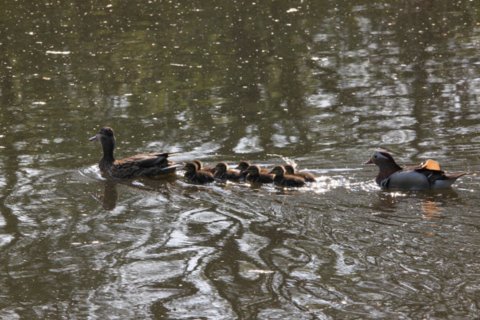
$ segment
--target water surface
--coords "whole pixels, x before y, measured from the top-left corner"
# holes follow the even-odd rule
[[[149,1],[141,3],[103,2],[50,2],[6,1],[0,14],[0,199],[0,318],[13,319],[198,319],[463,319],[479,317],[480,300],[479,227],[480,113],[479,6],[473,1],[341,2],[332,1],[192,2]],[[116,128],[118,157],[146,151],[177,152],[172,158],[179,162],[197,158],[210,165],[222,160],[233,164],[245,158],[268,167],[288,161],[314,173],[319,181],[297,190],[281,190],[270,186],[252,187],[247,184],[190,185],[181,176],[163,181],[140,180],[113,184],[101,178],[96,164],[101,155],[99,146],[87,141],[104,124]],[[447,170],[470,172],[451,189],[439,192],[383,192],[372,182],[377,169],[363,165],[377,146],[391,150],[400,164],[414,164],[433,157]]]

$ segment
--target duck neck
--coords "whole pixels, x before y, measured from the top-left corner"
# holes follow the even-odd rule
[[[396,172],[404,170],[399,166],[399,165],[394,162],[392,163],[387,165],[383,165],[379,168],[379,172],[376,178],[376,182],[379,184],[384,180],[386,179]]]
[[[102,141],[103,157],[101,160],[102,163],[107,164],[113,164],[115,160],[114,155],[115,141],[113,140],[114,141],[105,140],[107,141]]]

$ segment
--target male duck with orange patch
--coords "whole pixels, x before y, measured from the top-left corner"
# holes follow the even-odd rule
[[[439,163],[431,159],[416,167],[404,169],[397,164],[389,152],[382,150],[377,150],[372,156],[366,164],[376,164],[379,168],[379,172],[375,180],[378,185],[384,189],[418,190],[435,189],[443,189],[448,188],[460,177],[466,174],[465,172],[453,173],[447,173],[441,170]]]

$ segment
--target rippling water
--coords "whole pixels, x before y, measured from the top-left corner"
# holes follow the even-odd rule
[[[10,319],[369,319],[472,319],[480,316],[479,227],[480,113],[479,6],[471,1],[348,2],[323,1],[205,2],[200,3],[153,1],[142,3],[103,2],[30,3],[25,1],[7,1],[0,15],[0,199],[0,318]],[[269,186],[256,187],[232,183],[201,186],[186,183],[181,169],[175,177],[161,181],[138,180],[115,183],[102,179],[96,166],[101,150],[87,139],[105,124],[116,128],[119,157],[147,150],[177,152],[172,158],[179,162],[197,158],[210,165],[222,160],[233,164],[244,159],[269,167],[289,160],[318,176],[318,181],[300,189],[284,190]],[[447,171],[468,171],[452,189],[439,192],[384,192],[373,183],[377,168],[362,165],[379,146],[392,150],[400,164],[415,164],[435,157]]]

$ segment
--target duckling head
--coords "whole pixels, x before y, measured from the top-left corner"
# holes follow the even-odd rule
[[[250,174],[255,174],[255,175],[260,173],[260,169],[259,166],[255,165],[250,165],[246,170],[247,173]]]
[[[283,166],[285,170],[285,173],[291,175],[292,175],[296,172],[295,171],[294,167],[290,164],[287,164]]]
[[[282,166],[275,166],[271,171],[271,173],[276,175],[280,176],[284,175],[286,171],[284,167]]]
[[[239,169],[241,171],[246,171],[250,165],[251,164],[247,161],[240,161],[237,166],[236,169]]]
[[[222,173],[226,172],[228,170],[228,166],[225,162],[222,162],[218,163],[215,167],[215,172]]]
[[[198,167],[196,163],[192,162],[187,162],[186,164],[185,162],[184,170],[188,173],[195,173],[198,169]]]

